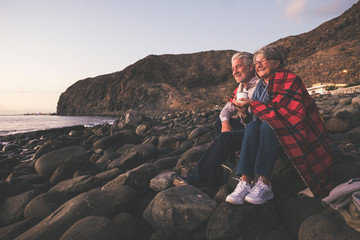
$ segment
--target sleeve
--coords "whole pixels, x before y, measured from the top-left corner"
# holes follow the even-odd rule
[[[236,108],[229,102],[227,102],[221,111],[219,116],[222,123],[224,121],[229,121],[232,115],[236,112]]]

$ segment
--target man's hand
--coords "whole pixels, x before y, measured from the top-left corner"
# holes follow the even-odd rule
[[[222,127],[221,132],[227,132],[231,131],[231,126],[229,121],[222,121]]]

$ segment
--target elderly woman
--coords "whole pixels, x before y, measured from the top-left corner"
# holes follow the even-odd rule
[[[281,147],[294,165],[312,194],[326,195],[333,187],[332,174],[332,166],[333,162],[328,143],[328,136],[324,127],[315,102],[308,93],[301,79],[290,71],[283,69],[284,63],[281,52],[275,46],[266,46],[254,53],[254,64],[257,75],[261,78],[256,88],[252,99],[243,99],[242,103],[235,103],[250,108],[255,120],[248,124],[244,134],[249,136],[246,141],[242,141],[242,149],[236,174],[241,176],[240,180],[233,193],[227,196],[226,201],[235,204],[241,204],[245,201],[254,204],[262,204],[274,197],[270,182],[270,177]],[[251,185],[256,175],[257,177],[256,184]]]

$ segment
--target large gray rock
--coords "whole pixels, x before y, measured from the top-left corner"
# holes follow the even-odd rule
[[[108,171],[101,172],[95,175],[95,177],[100,183],[103,182],[107,182],[112,180],[116,177],[123,173],[124,173],[121,169],[117,168],[113,168],[115,169],[106,170]]]
[[[129,112],[122,116],[118,119],[112,124],[111,129],[112,133],[116,132],[122,129],[134,129],[139,125],[140,125],[145,118],[146,118],[143,114],[138,112],[132,111],[133,112]]]
[[[180,232],[190,233],[197,229],[209,219],[216,207],[217,203],[197,188],[190,186],[184,186],[180,187],[174,187],[158,193],[149,205],[144,212],[143,216],[147,221],[155,230],[173,233],[182,233]]]
[[[360,232],[356,231],[346,224],[340,213],[332,209],[328,209],[318,214],[312,216],[303,221],[300,227],[298,236],[298,240],[311,240],[316,239],[339,240],[356,240],[360,239]]]
[[[177,174],[174,172],[164,172],[162,173],[161,173],[152,179],[151,178],[150,185],[150,189],[156,192],[158,192],[166,189],[172,186],[173,186],[173,180],[174,178]]]
[[[68,193],[72,195],[77,195],[84,192],[88,191],[93,188],[97,187],[98,183],[97,179],[94,177],[90,175],[82,175],[84,176],[75,177],[71,179],[65,180],[59,183],[50,189],[49,192],[56,191],[61,192]]]
[[[130,130],[123,130],[108,136],[107,136],[97,141],[93,144],[94,150],[97,152],[101,152],[113,145],[117,145],[121,146],[125,144],[132,143],[134,144],[139,143],[140,139],[139,137],[134,131]]]
[[[17,174],[19,173],[14,171],[7,177],[6,182],[14,184],[20,183],[35,184],[39,184],[44,182],[45,180],[43,177],[36,173],[25,174],[21,174],[21,172],[19,172],[20,175]]]
[[[108,165],[108,169],[119,168],[125,171],[126,170],[134,168],[144,163],[144,161],[140,154],[137,152],[130,152],[125,155],[121,156],[120,157],[115,159]]]
[[[50,143],[48,143],[43,145],[37,149],[34,156],[33,155],[33,159],[37,159],[44,155],[45,154],[50,152],[55,149],[53,148],[55,147],[54,144]]]
[[[176,157],[165,157],[167,158],[162,158],[157,160],[153,163],[154,167],[158,169],[159,173],[160,172],[164,170],[171,169],[175,167],[178,160],[178,158]]]
[[[9,152],[14,150],[20,148],[20,145],[12,143],[7,143],[2,149],[3,152]]]
[[[35,166],[35,170],[42,176],[48,179],[50,179],[55,170],[64,162],[72,157],[86,154],[86,150],[82,147],[78,146],[73,146],[71,147],[66,147],[52,151],[42,156],[36,161]]]
[[[157,168],[153,167],[151,163],[145,163],[138,167],[126,172],[126,173],[120,175],[116,178],[105,185],[103,186],[102,190],[107,190],[116,189],[123,185],[127,185],[130,186],[136,190],[141,192],[145,192],[149,190],[149,186],[150,180],[158,174]]]
[[[3,240],[12,240],[30,228],[37,224],[40,220],[34,218],[30,218],[19,222],[14,223],[5,227],[0,228],[0,239]]]
[[[334,109],[333,115],[336,119],[337,118],[344,120],[350,119],[351,120],[355,120],[359,119],[360,114],[359,109],[353,106],[348,105],[336,110]]]
[[[342,133],[347,131],[351,129],[351,123],[338,118],[330,118],[330,119],[326,121],[324,125],[326,129],[330,132],[337,133]]]
[[[180,138],[175,136],[161,135],[158,139],[158,143],[157,148],[160,149],[165,148],[176,149],[177,146],[179,142]]]
[[[55,192],[49,192],[41,194],[31,200],[26,206],[24,212],[24,216],[27,220],[27,218],[32,218],[43,219],[49,215],[60,206],[64,203],[72,198],[73,197],[69,194],[63,192],[59,192],[53,191]]]
[[[79,170],[85,171],[86,170],[90,169],[90,163],[86,154],[81,154],[83,155],[78,155],[70,158],[65,161],[59,165],[52,175],[49,181],[51,183],[50,184],[54,185],[62,181],[72,178],[75,172]]]
[[[188,139],[192,140],[203,135],[213,130],[206,126],[200,126],[202,127],[198,127],[193,130],[189,135]]]
[[[275,229],[278,223],[278,216],[276,207],[274,201],[270,201],[261,205],[252,205],[248,204],[240,205],[232,205],[225,202],[221,203],[212,215],[207,225],[206,235],[206,239],[210,240],[217,239],[263,239],[265,235]]]
[[[116,240],[118,239],[116,230],[112,224],[112,222],[109,218],[100,216],[89,216],[81,219],[71,226],[62,236],[59,240],[80,240],[78,239],[95,240],[103,239],[110,240]]]
[[[99,169],[106,169],[109,164],[115,159],[121,157],[121,153],[113,152],[108,152],[110,153],[106,153],[102,156],[96,161],[96,167]]]
[[[37,190],[31,190],[21,194],[7,198],[4,202],[1,203],[0,208],[0,226],[6,226],[21,220],[24,218],[24,210],[26,206],[32,199],[42,193],[40,192],[42,191],[35,189]]]
[[[181,165],[188,164],[186,163],[196,162],[201,158],[202,154],[206,151],[207,147],[206,145],[200,145],[202,146],[197,146],[192,148],[188,150],[179,157],[176,167],[178,167]]]
[[[61,237],[68,229],[70,227],[79,220],[88,216],[108,216],[121,211],[127,207],[130,202],[134,199],[136,195],[134,190],[126,186],[122,186],[117,189],[113,189],[112,191],[101,191],[97,189],[78,195],[65,203],[46,218],[36,225],[16,238],[16,240],[40,240],[57,239]]]
[[[131,150],[132,152],[136,152],[139,153],[139,154],[144,161],[146,161],[150,159],[152,159],[156,157],[158,153],[156,147],[152,144],[147,143],[143,144],[139,144],[134,146]]]

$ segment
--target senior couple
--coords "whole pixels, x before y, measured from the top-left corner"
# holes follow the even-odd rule
[[[332,171],[333,162],[328,143],[328,137],[314,100],[309,95],[301,79],[293,73],[285,69],[282,54],[276,46],[265,46],[253,54],[242,52],[235,53],[231,59],[232,67],[232,73],[239,86],[234,90],[232,98],[226,103],[219,116],[220,121],[216,121],[219,132],[215,140],[204,153],[189,176],[180,176],[174,180],[174,185],[188,184],[198,186],[209,181],[230,152],[240,151],[240,157],[235,174],[240,176],[240,180],[233,192],[226,197],[226,202],[233,204],[243,204],[245,201],[252,204],[263,204],[274,197],[270,181],[271,174],[275,163],[279,156],[280,151],[284,151],[291,162],[292,161],[311,193],[317,195],[326,195],[333,188]],[[236,94],[239,90],[248,93],[249,98],[236,99]],[[230,118],[236,113],[240,118]]]

